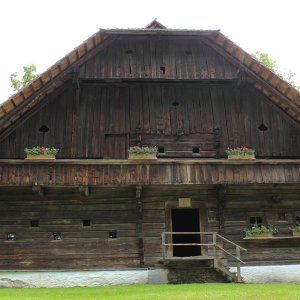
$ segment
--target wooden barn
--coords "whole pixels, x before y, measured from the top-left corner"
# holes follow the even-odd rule
[[[300,93],[217,30],[170,30],[155,20],[144,29],[101,29],[0,106],[0,270],[39,270],[108,269],[112,270],[148,268],[168,270],[168,282],[178,282],[232,280],[241,281],[240,274],[230,273],[226,267],[237,265],[237,272],[244,262],[249,266],[300,264],[300,238],[292,235],[292,231],[300,222]],[[60,148],[55,160],[26,160],[24,149],[38,146]],[[157,159],[143,160],[128,159],[128,148],[135,145],[154,146],[158,148]],[[255,148],[256,160],[228,160],[225,149],[242,145]],[[279,230],[274,236],[259,239],[245,238],[245,230],[254,225],[273,225]]]

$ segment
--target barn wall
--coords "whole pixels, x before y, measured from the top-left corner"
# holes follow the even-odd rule
[[[298,157],[300,152],[300,128],[263,96],[246,85],[240,88],[240,97],[236,96],[234,84],[179,84],[142,84],[120,86],[112,85],[107,86],[83,85],[80,90],[68,89],[55,99],[50,102],[20,126],[9,136],[0,143],[0,158],[24,158],[23,148],[38,145],[55,146],[61,149],[58,158],[116,158],[123,159],[127,158],[128,135],[136,132],[156,134],[161,133],[174,136],[180,132],[182,138],[189,139],[188,134],[207,133],[212,133],[215,128],[220,128],[221,150],[221,155],[225,156],[225,148],[243,145],[249,145],[256,149],[257,157]],[[38,130],[45,124],[50,130],[44,133]],[[261,131],[257,128],[263,124],[267,127],[267,131]]]
[[[90,189],[90,195],[86,196],[75,187],[53,188],[45,188],[44,196],[37,195],[28,188],[1,187],[0,200],[0,265],[1,269],[37,269],[118,268],[154,267],[162,257],[161,232],[170,230],[169,218],[170,208],[177,206],[179,197],[191,197],[193,207],[200,207],[201,231],[217,232],[248,250],[242,253],[242,258],[248,265],[294,263],[298,261],[300,253],[300,239],[291,237],[291,228],[296,224],[296,216],[300,217],[300,188],[296,185],[282,185],[275,187],[269,185],[233,186],[220,187],[211,185],[199,186],[186,185],[184,188],[179,186],[146,186],[142,188],[141,198],[137,199],[135,187],[99,187]],[[249,215],[263,215],[265,225],[272,224],[280,230],[275,239],[245,240],[244,230],[249,227]],[[6,241],[7,233],[15,233],[16,241]],[[109,239],[109,231],[117,231],[117,239]],[[30,220],[39,220],[39,227],[30,227]],[[53,240],[53,232],[61,234],[61,240]],[[82,220],[91,220],[91,226],[83,227]],[[286,217],[285,221],[278,218],[283,212]],[[235,250],[226,246],[229,251]]]

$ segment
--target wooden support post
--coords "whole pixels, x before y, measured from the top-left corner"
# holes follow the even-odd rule
[[[236,259],[237,271],[237,280],[238,282],[242,282],[241,272],[240,265],[240,258],[241,260],[240,253],[240,249],[237,245],[236,248],[236,255],[237,261]]]
[[[32,192],[35,194],[37,194],[42,197],[43,195],[44,197],[44,190],[42,186],[38,185],[34,185],[33,187],[32,185]]]
[[[142,191],[142,186],[138,185],[137,187],[136,185],[136,189],[137,209],[137,228],[139,251],[140,267],[144,267],[144,253],[143,234],[142,230],[143,216],[143,210],[141,197]]]
[[[165,233],[163,232],[161,236],[162,240],[162,252],[163,260],[165,260],[166,256],[166,247],[165,245],[166,241],[165,237]]]
[[[89,186],[87,185],[80,185],[79,187],[79,191],[84,193],[85,196],[88,197],[90,193]]]
[[[219,233],[220,235],[224,235],[224,226],[225,220],[224,216],[226,204],[226,185],[221,185],[218,190],[217,201],[217,216],[219,223]]]
[[[217,236],[215,232],[214,231],[212,238],[213,236],[213,252],[214,264],[214,268],[217,268],[218,266],[217,250],[216,246],[217,242]]]

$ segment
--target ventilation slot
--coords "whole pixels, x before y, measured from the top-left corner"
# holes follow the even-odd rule
[[[263,123],[257,128],[261,131],[267,131],[268,129],[268,127],[264,124]]]

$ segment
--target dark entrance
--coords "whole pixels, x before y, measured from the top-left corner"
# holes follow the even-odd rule
[[[172,232],[200,232],[199,217],[199,209],[172,209]],[[201,246],[173,246],[173,256],[183,257],[188,256],[197,256],[201,255]],[[200,243],[200,234],[173,234],[173,244],[186,243]]]

